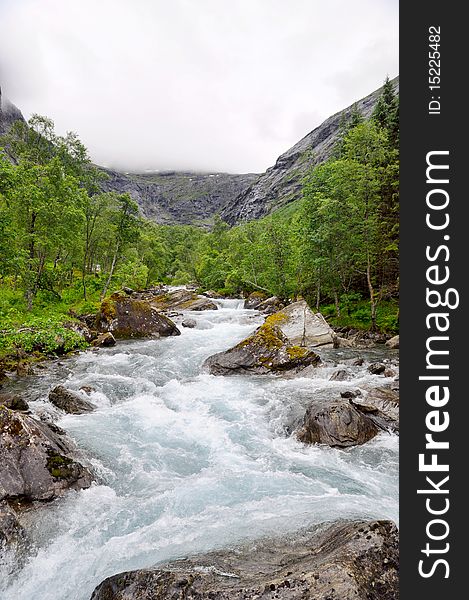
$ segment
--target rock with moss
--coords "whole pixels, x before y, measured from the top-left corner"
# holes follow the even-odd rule
[[[9,393],[0,393],[0,405],[3,405],[9,409],[18,411],[25,412],[29,410],[29,406],[26,400],[17,394]]]
[[[25,502],[40,501],[50,501],[60,496],[69,489],[82,489],[90,486],[93,478],[89,470],[76,460],[73,446],[70,440],[59,430],[30,416],[0,406],[0,500]]]
[[[81,414],[91,412],[97,407],[88,401],[82,398],[79,393],[69,390],[62,385],[58,385],[49,392],[49,401],[58,408],[69,414]]]
[[[254,291],[245,299],[244,304],[244,309],[257,309],[262,302],[267,299],[267,295],[261,291]]]
[[[352,401],[345,399],[340,399],[328,402],[314,401],[307,409],[302,427],[298,433],[298,439],[303,442],[309,444],[317,443],[342,448],[363,444],[377,435],[379,429],[372,419],[354,405]]]
[[[100,311],[96,319],[96,328],[102,333],[111,332],[115,338],[126,339],[132,338],[161,337],[180,335],[180,332],[175,323],[161,312],[147,300],[135,300],[123,292],[114,294],[104,300],[101,305]]]
[[[396,600],[399,596],[399,547],[397,526],[390,521],[344,520],[317,526],[289,535],[250,542],[234,549],[217,551],[168,563],[157,567],[121,573],[104,580],[93,592],[91,600],[228,600]]]
[[[212,299],[203,295],[199,295],[192,290],[184,288],[171,291],[164,291],[153,298],[151,302],[153,306],[162,311],[181,311],[190,310],[195,311],[212,310],[216,310],[219,308]]]
[[[266,374],[271,373],[298,372],[311,365],[318,365],[321,359],[315,352],[307,348],[293,345],[278,326],[276,320],[271,317],[267,318],[265,323],[255,331],[255,333],[227,351],[216,354],[208,358],[204,364],[211,374],[218,375],[228,375],[238,373],[245,373]]]

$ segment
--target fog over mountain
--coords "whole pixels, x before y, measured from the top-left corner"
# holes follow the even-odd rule
[[[28,117],[35,112],[53,117],[59,132],[75,130],[89,148],[94,162],[121,170],[167,169],[236,172],[263,172],[275,159],[330,115],[380,86],[386,74],[397,75],[398,13],[396,0],[363,0],[357,4],[336,0],[325,3],[317,0],[239,0],[235,2],[174,0],[168,3],[161,0],[86,0],[76,3],[53,0],[0,1],[0,79],[4,92]]]

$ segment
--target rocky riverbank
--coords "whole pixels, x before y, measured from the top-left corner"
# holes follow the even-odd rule
[[[291,599],[332,600],[397,600],[399,596],[398,561],[398,534],[395,525],[388,521],[345,521],[325,525],[280,538],[265,539],[230,550],[214,552],[162,565],[157,568],[121,573],[107,579],[96,588],[90,600],[162,600],[187,598],[217,600]]]

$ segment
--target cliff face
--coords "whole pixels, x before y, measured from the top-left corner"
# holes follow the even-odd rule
[[[114,171],[106,170],[110,179],[103,183],[103,188],[108,191],[127,192],[137,201],[143,214],[148,218],[162,224],[185,224],[208,225],[214,215],[220,213],[226,204],[239,196],[259,177],[255,174],[202,173],[169,171],[143,174],[121,173]]]
[[[20,120],[24,121],[24,117],[19,109],[5,98],[2,94],[1,87],[0,89],[0,136],[6,134],[12,125],[15,121]]]
[[[256,182],[238,196],[226,204],[221,213],[222,218],[231,224],[260,218],[281,207],[301,197],[302,183],[304,177],[311,168],[329,159],[340,134],[340,125],[343,119],[348,117],[352,111],[353,105],[330,117],[278,158],[274,166],[269,168],[264,174],[260,175]],[[381,92],[381,88],[355,103],[357,107],[364,117],[370,116]],[[398,77],[392,81],[398,90]]]

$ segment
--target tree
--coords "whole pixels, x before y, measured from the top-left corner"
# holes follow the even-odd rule
[[[128,193],[120,195],[110,191],[111,198],[113,199],[115,208],[112,215],[112,222],[114,233],[114,246],[111,264],[106,282],[101,295],[102,299],[106,296],[119,256],[125,245],[133,243],[138,240],[140,231],[141,223],[138,206]]]

